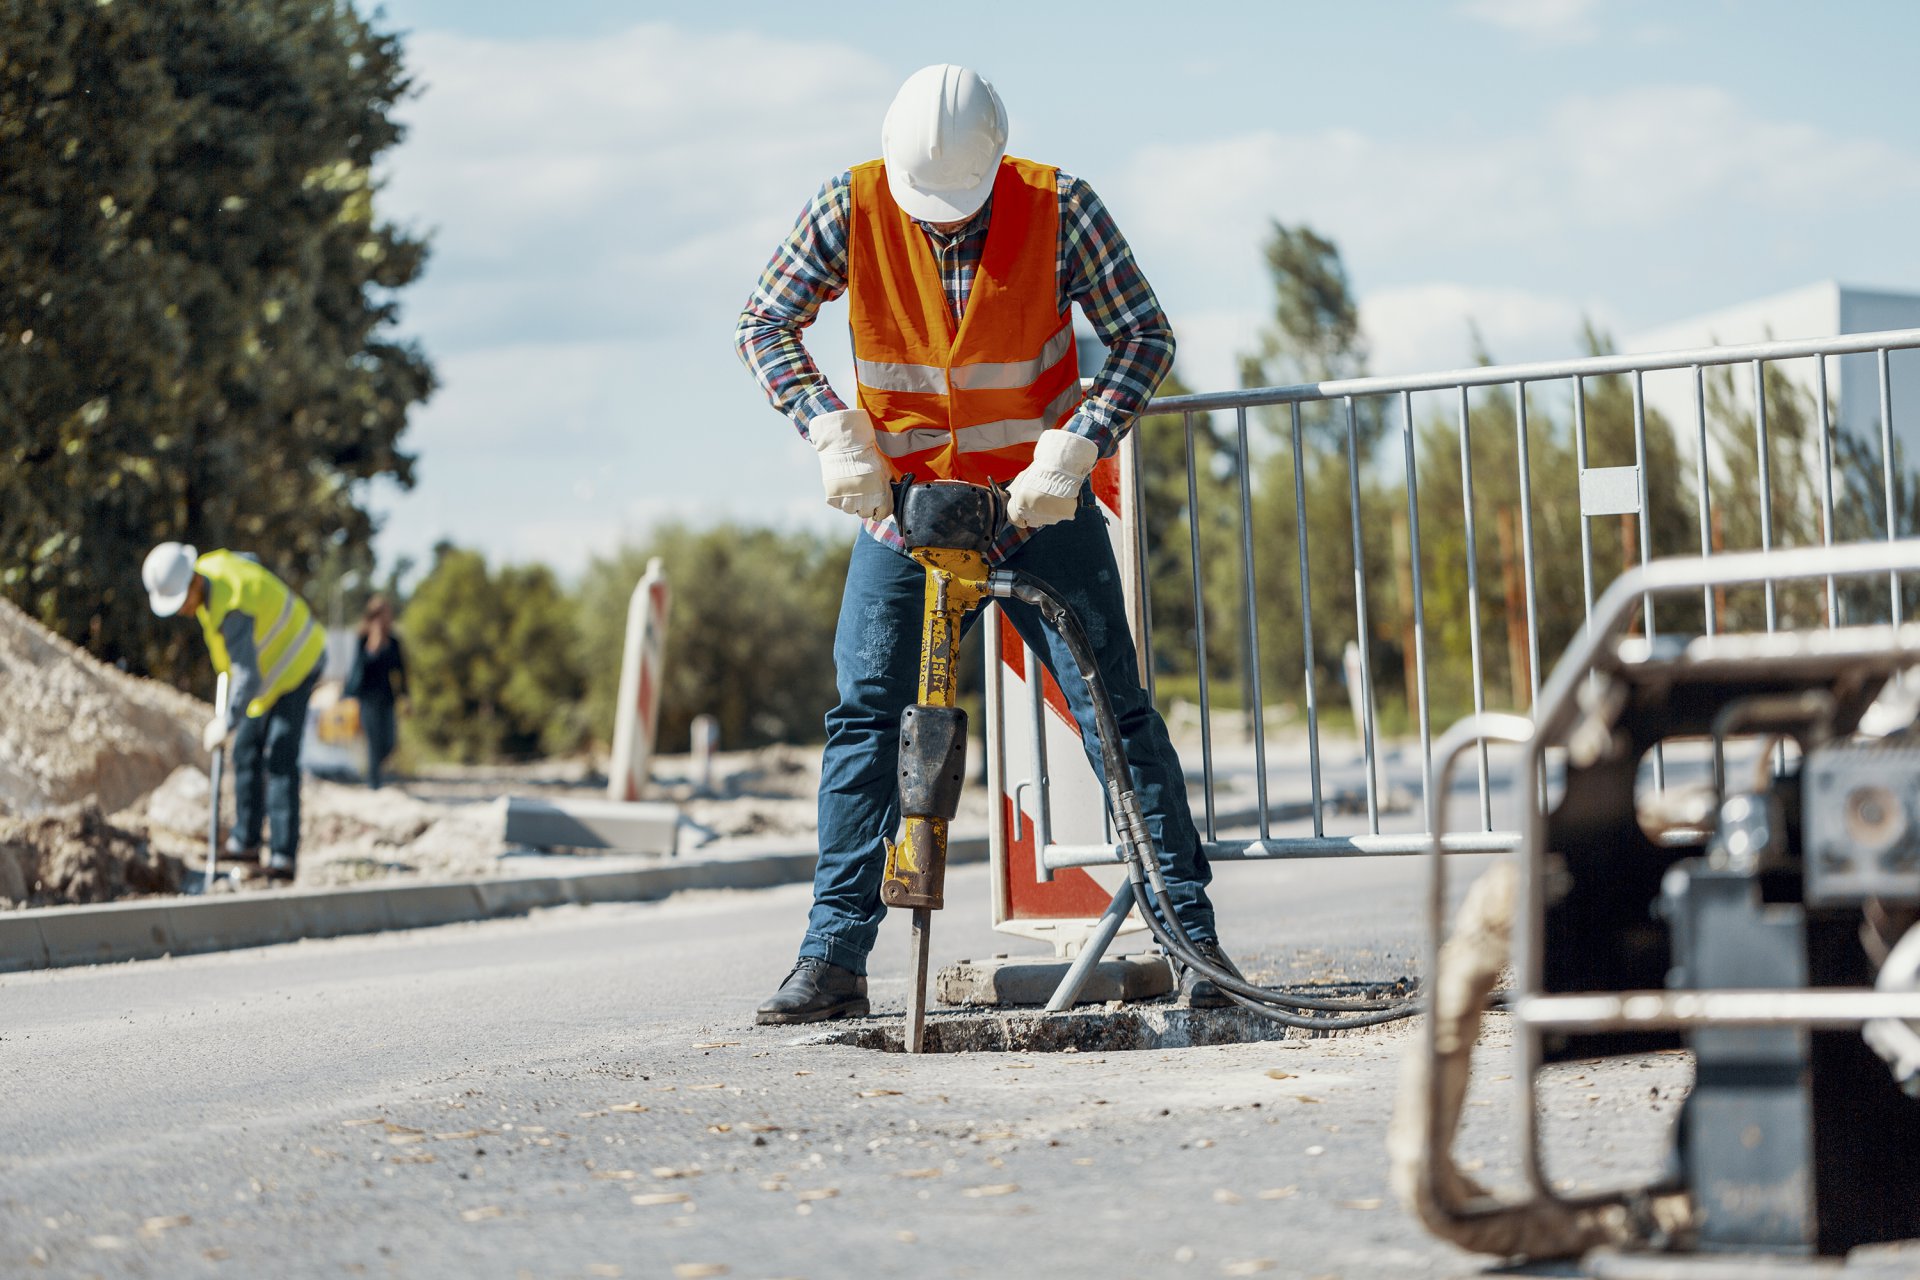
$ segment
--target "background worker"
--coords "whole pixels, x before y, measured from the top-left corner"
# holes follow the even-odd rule
[[[324,665],[325,635],[306,604],[277,577],[250,558],[225,549],[199,554],[193,546],[171,541],[155,547],[146,557],[142,576],[154,614],[167,618],[189,612],[199,620],[215,670],[230,675],[228,706],[207,724],[202,741],[209,753],[230,746],[235,778],[236,822],[226,853],[238,862],[258,862],[264,817],[270,836],[269,878],[290,881],[296,876],[300,816],[299,759],[307,704]]]
[[[357,700],[360,722],[367,741],[367,783],[372,790],[382,786],[382,766],[394,750],[397,739],[397,708],[404,709],[408,704],[408,679],[402,643],[393,628],[392,604],[384,594],[374,594],[367,602],[357,634],[355,657],[343,693]]]
[[[1005,156],[1007,116],[992,86],[972,70],[942,64],[917,71],[901,88],[882,123],[882,156],[827,181],[774,254],[740,318],[735,345],[777,409],[789,416],[819,455],[828,504],[865,520],[852,552],[834,646],[839,702],[826,719],[814,902],[796,968],[757,1013],[758,1022],[806,1022],[868,1012],[865,970],[884,910],[879,897],[886,847],[900,823],[896,778],[899,716],[916,696],[924,573],[905,553],[891,513],[890,481],[903,474],[1008,485],[1010,524],[988,559],[1046,580],[1073,603],[1102,659],[1136,789],[1158,848],[1180,922],[1209,959],[1225,967],[1205,886],[1211,878],[1189,810],[1180,763],[1136,672],[1117,565],[1087,478],[1099,457],[1113,450],[1173,363],[1172,330],[1122,236],[1090,186],[1052,167]],[[800,337],[823,303],[848,294],[859,404],[850,409],[823,377]],[[1093,724],[1083,680],[1032,606],[1004,600],[998,605],[1060,683],[1080,726]],[[1077,303],[1107,351],[1091,390],[1082,398],[1070,308]],[[1225,1003],[1214,985],[1187,971],[1180,986],[1192,1004]]]

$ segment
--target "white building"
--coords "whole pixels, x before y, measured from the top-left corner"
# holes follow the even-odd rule
[[[1886,330],[1920,328],[1920,294],[1858,288],[1829,281],[1731,307],[1626,337],[1620,344],[1623,353],[1648,353],[1713,346],[1826,337]],[[1876,356],[1867,354],[1827,359],[1828,394],[1838,429],[1877,448],[1880,435],[1880,390]],[[1920,459],[1920,350],[1891,353],[1889,367],[1893,425],[1910,466]],[[1690,459],[1697,437],[1692,372],[1681,370],[1645,375],[1646,404],[1664,415],[1674,428],[1681,448]],[[1780,362],[1777,367],[1813,395],[1817,375],[1813,359]],[[1736,368],[1733,383],[1740,404],[1751,413],[1751,368]]]

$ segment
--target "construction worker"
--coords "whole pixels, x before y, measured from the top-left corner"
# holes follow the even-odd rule
[[[774,254],[738,321],[735,346],[774,404],[818,452],[828,504],[865,521],[852,551],[834,645],[839,701],[826,720],[814,902],[796,966],[756,1016],[760,1023],[808,1022],[869,1012],[865,968],[884,910],[880,898],[886,843],[901,821],[895,778],[899,716],[916,695],[925,574],[907,555],[891,515],[890,481],[904,474],[1007,485],[1010,524],[988,559],[1047,581],[1072,601],[1101,657],[1136,790],[1156,841],[1180,922],[1209,959],[1225,968],[1205,887],[1211,877],[1189,811],[1180,764],[1136,671],[1116,561],[1088,480],[1097,459],[1113,450],[1173,363],[1174,342],[1168,321],[1104,205],[1087,184],[1051,166],[1006,156],[1007,116],[993,87],[973,70],[937,64],[909,76],[884,117],[881,156],[827,181]],[[858,400],[852,408],[829,386],[800,337],[823,304],[845,293],[848,297]],[[1093,724],[1084,684],[1067,652],[1029,605],[1003,600],[998,605],[1059,681],[1080,726]],[[1076,302],[1107,351],[1091,389],[1082,396],[1070,308]],[[1190,1004],[1225,1004],[1213,983],[1188,969],[1180,986]]]
[[[190,613],[199,621],[215,670],[230,674],[228,703],[207,723],[202,741],[209,754],[230,746],[235,778],[236,823],[225,854],[238,863],[258,863],[264,817],[271,837],[267,877],[291,882],[296,876],[300,816],[299,757],[307,704],[324,666],[325,635],[306,604],[272,573],[247,556],[224,549],[200,554],[191,545],[168,541],[154,548],[145,559],[142,576],[154,614],[165,618]]]

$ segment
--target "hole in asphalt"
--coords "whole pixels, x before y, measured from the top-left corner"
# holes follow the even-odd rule
[[[1312,1032],[1289,1028],[1236,1006],[1218,1009],[1189,1009],[1169,1004],[1151,1004],[1114,1010],[1105,1008],[1049,1015],[1036,1011],[944,1011],[928,1013],[925,1029],[926,1053],[994,1052],[1104,1052],[1200,1047],[1343,1034],[1339,1032]],[[905,1019],[901,1016],[853,1019],[793,1042],[797,1046],[842,1045],[893,1053],[904,1052]],[[1336,993],[1315,987],[1316,994],[1389,994],[1390,988],[1344,988]]]

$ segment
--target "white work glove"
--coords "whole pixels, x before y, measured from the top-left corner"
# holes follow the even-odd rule
[[[1079,494],[1100,454],[1094,441],[1064,429],[1045,430],[1036,443],[1032,462],[1013,479],[1008,490],[1008,516],[1018,527],[1036,529],[1072,518],[1077,510]]]
[[[209,720],[203,731],[203,746],[209,754],[219,750],[228,744],[233,734],[224,716],[216,716]]]
[[[820,460],[823,485],[828,505],[863,518],[877,519],[891,512],[892,501],[888,469],[875,444],[875,432],[871,418],[865,410],[853,409],[820,414],[810,422],[809,434]]]

